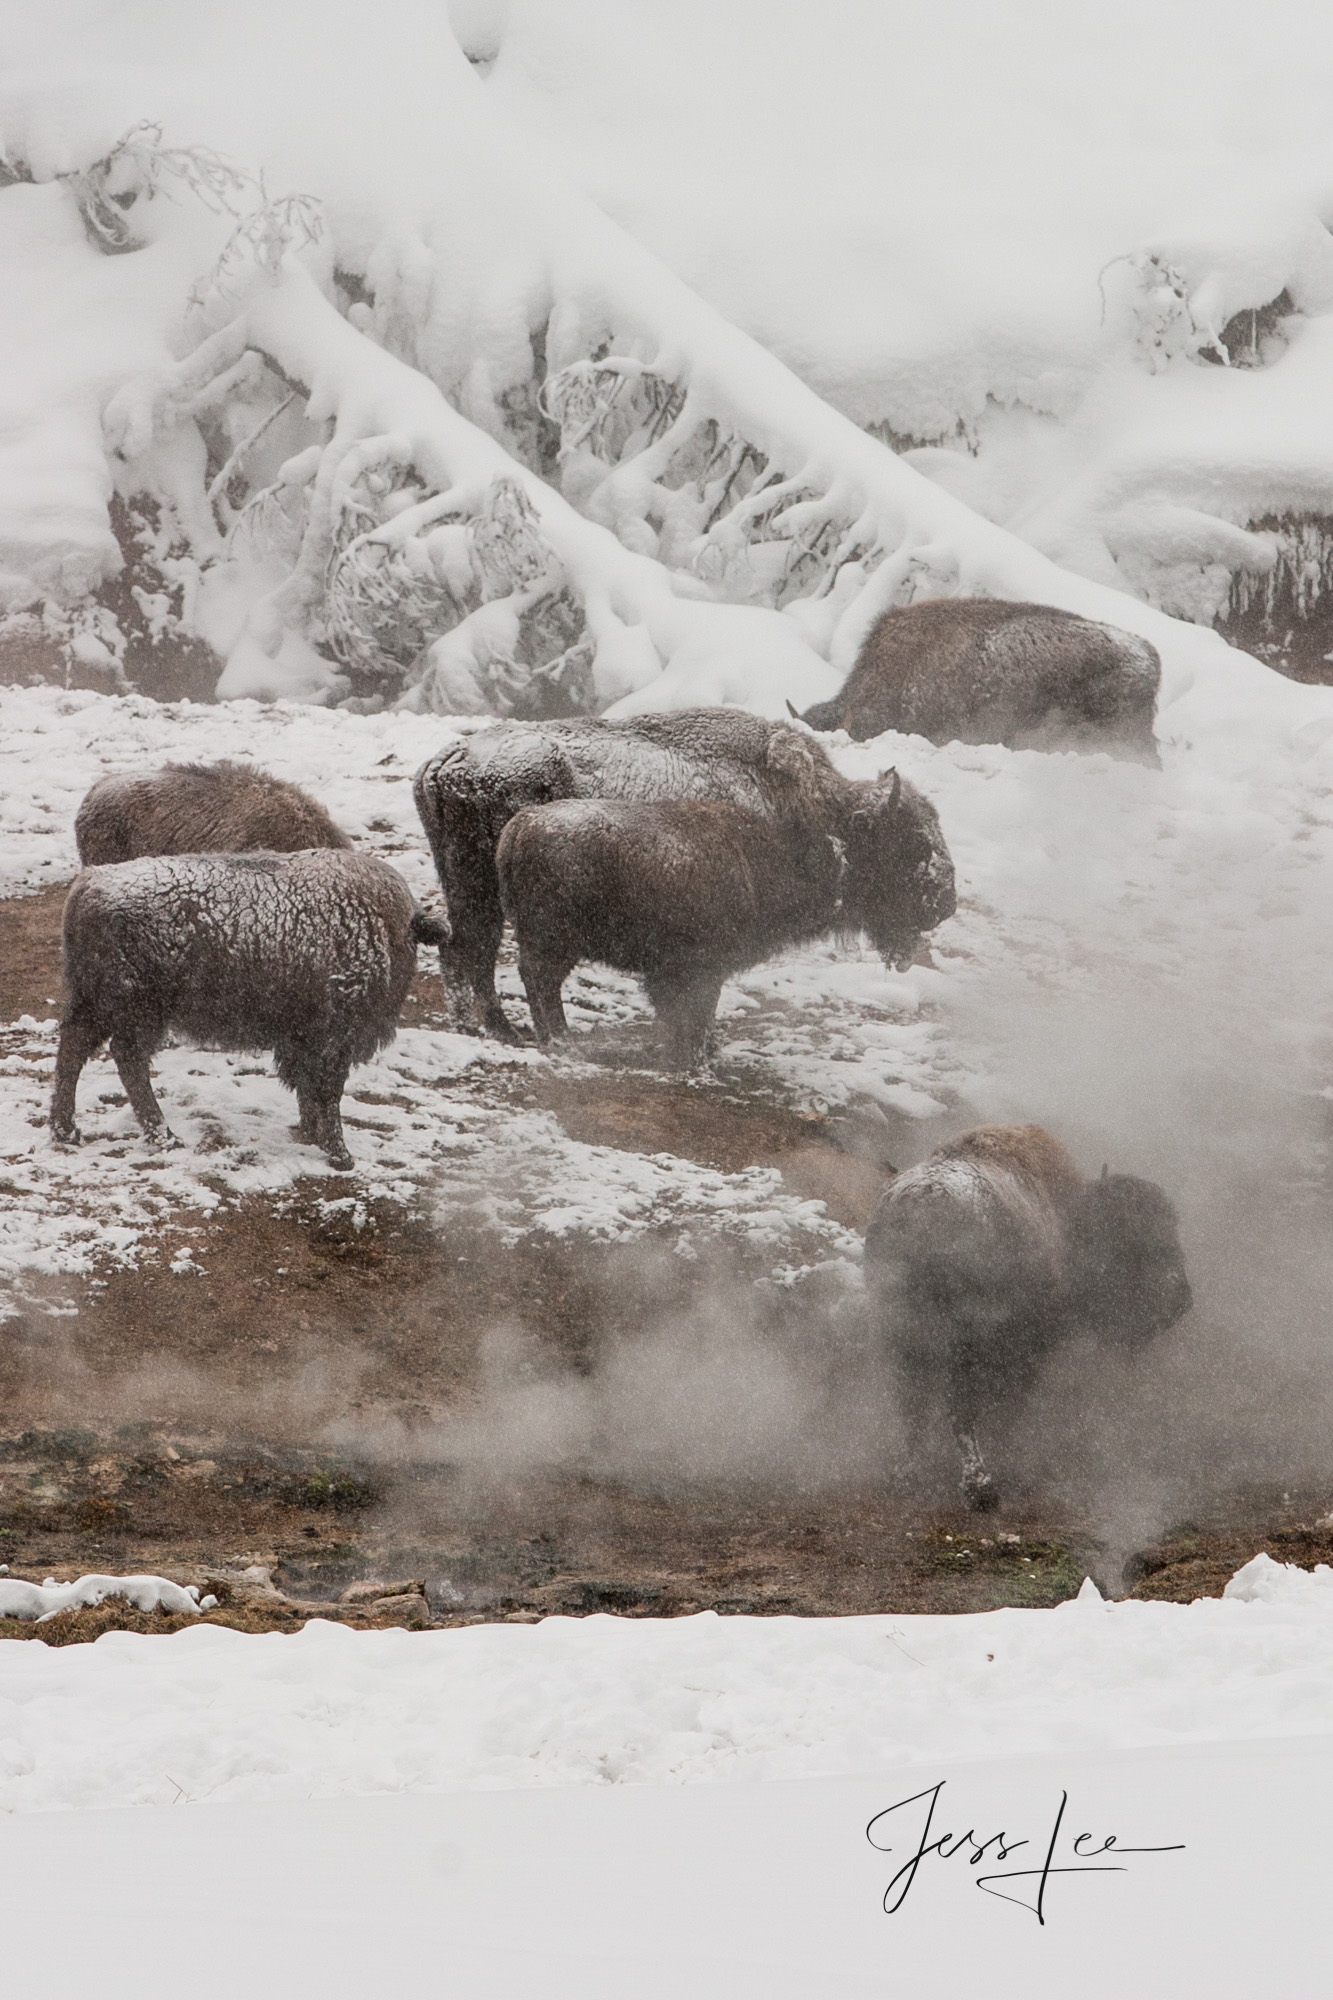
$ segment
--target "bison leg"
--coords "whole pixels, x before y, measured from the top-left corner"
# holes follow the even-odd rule
[[[449,917],[454,929],[451,943],[440,948],[441,972],[450,1013],[460,1031],[475,1030],[475,1019],[468,1019],[474,1007],[484,1032],[496,1039],[510,1043],[521,1040],[501,1007],[495,985],[495,966],[503,936],[504,918],[497,895],[449,896]]]
[[[75,1103],[77,1084],[83,1067],[107,1038],[88,1009],[75,1006],[70,1008],[62,1022],[55,1068],[55,1078],[50,1120],[55,1143],[64,1146],[78,1144],[81,1137],[75,1122]]]
[[[568,1026],[562,1002],[562,986],[574,963],[561,963],[554,959],[545,958],[520,945],[519,970],[531,1011],[534,1031],[539,1042],[545,1043],[568,1032]]]
[[[351,1171],[355,1163],[346,1143],[341,1120],[341,1102],[352,1063],[344,1051],[326,1049],[313,1054],[308,1047],[299,1055],[286,1048],[275,1051],[279,1073],[296,1092],[299,1115],[297,1133],[302,1142],[320,1147],[335,1170]]]
[[[118,1036],[112,1036],[110,1051],[136,1117],[149,1144],[170,1148],[178,1147],[182,1143],[169,1129],[152,1087],[148,1055],[144,1050]]]
[[[664,1029],[664,1051],[668,1067],[684,1070],[694,1069],[707,1058],[711,1030],[722,986],[722,979],[709,975],[684,978],[659,975],[645,979],[649,998]]]
[[[962,1489],[966,1505],[974,1512],[994,1512],[999,1507],[999,1493],[986,1466],[974,1428],[960,1426],[956,1426],[955,1434],[962,1461]]]

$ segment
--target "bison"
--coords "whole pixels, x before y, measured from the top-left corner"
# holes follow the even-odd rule
[[[349,1071],[393,1039],[401,1005],[415,970],[417,943],[447,944],[448,926],[418,910],[404,881],[390,865],[369,856],[317,849],[290,854],[199,854],[146,858],[86,870],[75,879],[65,906],[63,937],[67,996],[59,1037],[50,1125],[58,1144],[78,1143],[74,1096],[84,1063],[107,1041],[136,1117],[150,1143],[175,1145],[151,1086],[149,1060],[172,1028],[206,1044],[231,1050],[272,1049],[279,1078],[297,1094],[300,1139],[323,1149],[333,1167],[352,1167],[341,1124],[340,1101]]]
[[[213,764],[169,764],[153,772],[107,776],[90,787],[77,812],[74,830],[82,867],[122,862],[145,856],[206,852],[291,852],[310,848],[349,849],[351,844],[322,806],[297,786],[239,761],[223,760]]]
[[[1036,748],[1096,747],[1156,761],[1153,719],[1160,678],[1160,657],[1150,642],[1128,632],[1046,605],[968,597],[925,601],[886,612],[871,629],[843,688],[834,699],[807,710],[803,719],[816,730],[844,729],[859,741],[892,730],[923,735],[940,744],[954,740]]]
[[[902,909],[902,877],[880,868],[867,878],[856,852],[799,822],[775,823],[745,808],[705,801],[661,802],[574,799],[523,808],[506,825],[496,850],[501,900],[517,936],[520,971],[539,1041],[565,1031],[561,984],[577,962],[589,958],[641,976],[666,1034],[669,1061],[686,1067],[703,1056],[723,981],[785,947],[847,924],[865,928],[874,941],[893,951],[922,912]],[[880,835],[898,823],[908,849],[915,833],[912,804],[896,778],[849,831],[882,860],[888,841]]]
[[[962,1451],[964,1496],[973,1508],[993,1508],[998,1497],[982,1455],[980,1437],[989,1422],[1009,1416],[1028,1393],[1045,1358],[1061,1343],[1081,1333],[1134,1350],[1175,1323],[1193,1303],[1172,1203],[1154,1182],[1103,1170],[1100,1179],[1085,1182],[1064,1146],[1035,1126],[986,1126],[963,1134],[890,1183],[866,1233],[866,1272],[876,1320],[898,1372],[909,1416],[923,1424],[942,1407]]]
[[[897,910],[897,928],[879,927],[882,947],[898,960],[910,956],[922,934],[950,915],[955,905],[953,866],[933,808],[915,788],[894,778],[858,782],[842,778],[819,743],[803,730],[731,709],[705,708],[614,721],[582,717],[537,723],[505,722],[449,744],[416,772],[414,795],[446,896],[454,937],[441,962],[456,1005],[474,1000],[486,1032],[508,1041],[516,1038],[495,993],[495,963],[504,924],[495,856],[505,826],[521,808],[566,799],[616,799],[643,803],[701,801],[749,809],[777,825],[794,825],[841,842],[848,860],[848,908],[870,908],[880,896]]]

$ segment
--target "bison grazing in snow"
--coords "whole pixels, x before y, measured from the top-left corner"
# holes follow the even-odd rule
[[[405,883],[390,865],[368,856],[312,849],[294,854],[198,854],[148,858],[87,870],[75,879],[64,915],[65,1005],[57,1055],[51,1123],[57,1143],[76,1143],[75,1092],[83,1065],[107,1040],[136,1117],[150,1141],[174,1145],[152,1088],[148,1061],[172,1027],[201,1042],[230,1050],[273,1049],[278,1075],[298,1096],[300,1139],[323,1148],[334,1167],[352,1166],[341,1128],[340,1101],[349,1071],[390,1041],[415,968],[417,943],[446,944],[448,927],[418,910]]]
[[[953,740],[1043,748],[1082,747],[1118,750],[1147,759],[1156,759],[1153,718],[1160,677],[1160,657],[1150,642],[1122,630],[1046,605],[969,597],[925,601],[886,612],[873,626],[839,695],[807,711],[803,720],[818,730],[843,729],[861,741],[891,730],[923,735],[940,744]]]
[[[495,992],[495,962],[505,922],[496,868],[496,845],[507,824],[522,808],[563,799],[603,799],[647,803],[698,801],[747,809],[771,823],[839,840],[847,857],[847,926],[863,923],[891,957],[909,957],[921,934],[950,915],[955,905],[952,864],[932,805],[908,783],[845,780],[809,733],[737,710],[717,708],[638,716],[619,722],[582,718],[536,723],[503,723],[449,744],[419,769],[413,792],[446,895],[454,941],[441,959],[455,1001],[467,993],[477,1002],[486,1031],[505,1039],[515,1039]],[[882,923],[856,913],[878,908]]]
[[[76,814],[75,836],[83,867],[128,861],[144,856],[206,852],[291,852],[310,848],[349,849],[351,844],[321,805],[296,785],[244,764],[224,759],[214,764],[169,764],[154,772],[108,776],[91,786]]]
[[[940,903],[921,909],[909,887],[910,867],[863,872],[858,852],[801,823],[776,824],[742,807],[699,801],[652,803],[577,799],[524,808],[507,824],[497,849],[502,904],[516,931],[520,970],[539,1040],[565,1031],[560,987],[575,963],[588,958],[641,975],[666,1033],[669,1060],[684,1067],[702,1056],[724,979],[789,945],[855,922],[888,951],[948,911]],[[895,779],[849,834],[872,847],[881,865],[887,843],[876,834],[898,825],[905,855],[911,855],[918,829],[912,801]]]
[[[1065,1148],[1038,1127],[990,1125],[964,1134],[891,1182],[870,1225],[866,1241],[867,1279],[882,1332],[899,1373],[910,1416],[921,1423],[942,1406],[962,1451],[964,1495],[975,1508],[997,1504],[979,1443],[988,1419],[1004,1418],[1031,1388],[1043,1359],[1060,1343],[1082,1332],[1133,1349],[1174,1324],[1192,1305],[1173,1207],[1160,1188],[1150,1181],[1109,1173],[1085,1183]]]

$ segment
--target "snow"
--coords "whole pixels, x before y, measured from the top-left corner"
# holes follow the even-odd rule
[[[834,749],[847,774],[865,778],[895,762],[935,801],[959,872],[961,911],[935,935],[934,963],[891,974],[864,944],[792,952],[728,985],[721,1010],[720,1070],[811,1108],[869,1104],[916,1121],[963,1100],[979,1115],[1049,1121],[1094,1171],[1101,1159],[1164,1178],[1196,1232],[1213,1233],[1220,1192],[1269,1173],[1296,1200],[1316,1142],[1292,1114],[1320,1086],[1317,1023],[1333,1002],[1319,921],[1333,847],[1327,765],[1333,733],[1329,692],[1279,682],[1223,652],[1236,669],[1181,689],[1164,711],[1162,771],[1107,758],[928,743],[898,736]],[[359,1198],[441,1202],[511,1236],[533,1228],[618,1238],[668,1226],[730,1231],[805,1255],[846,1256],[851,1240],[816,1207],[787,1195],[768,1169],[728,1176],[685,1162],[575,1144],[546,1113],[514,1110],[508,1088],[518,1070],[550,1059],[473,1038],[408,1028],[374,1063],[354,1072],[348,1101]],[[70,1155],[53,1150],[43,1126],[55,1050],[56,968],[52,965],[51,1017],[12,1024],[0,1055],[0,1274],[23,1287],[22,1272],[89,1272],[101,1256],[132,1259],[165,1218],[239,1196],[327,1180],[322,1156],[292,1140],[293,1106],[267,1061],[172,1047],[159,1060],[164,1106],[187,1148],[166,1156],[147,1151],[102,1062],[85,1072],[80,1113],[89,1142]],[[11,894],[52,886],[74,873],[73,812],[88,785],[108,771],[150,767],[163,759],[247,755],[313,791],[360,846],[394,862],[419,898],[436,886],[407,781],[417,761],[456,725],[400,713],[361,715],[288,703],[159,706],[142,698],[8,688],[0,692],[0,888]],[[575,1025],[644,1023],[648,1010],[635,983],[591,967],[572,986]],[[1269,1226],[1244,1223],[1262,1260]]]
[[[942,2000],[980,1991],[1015,2000],[1075,1993],[1099,2000],[1243,2000],[1271,1990],[1309,2000],[1326,1992],[1321,1801],[1332,1769],[1326,1739],[1287,1742],[952,1765],[935,1825],[1028,1840],[1009,1863],[1040,1867],[1063,1791],[1069,1796],[1056,1865],[1090,1854],[1114,1831],[1125,1873],[1048,1879],[1040,1927],[1030,1880],[977,1889],[968,1846],[951,1862],[925,1862],[895,1917],[881,1907],[896,1861],[867,1843],[867,1823],[920,1787],[921,1775],[881,1770],[847,1778],[665,1791],[605,1786],[570,1792],[405,1797],[220,1807],[164,1812],[27,1815],[0,1822],[0,1864],[20,1918],[6,1927],[7,1968],[51,1983],[58,1937],[57,1982],[117,1997],[142,1991],[146,1960],[186,1964],[192,1992],[222,1999],[244,1978],[289,1994],[353,1996],[408,1978],[498,2000],[538,1990],[556,2000],[616,2000],[628,1991],[651,2000],[796,2000],[815,1993],[870,1998],[891,1990]],[[1132,1844],[1174,1850],[1130,1856]]]
[[[92,1574],[63,1585],[48,1580],[43,1586],[16,1579],[0,1579],[0,1618],[45,1622],[65,1610],[98,1606],[110,1598],[124,1598],[138,1610],[196,1614],[216,1603],[216,1598],[200,1599],[197,1587],[184,1587],[155,1575],[117,1576]]]
[[[603,207],[706,298],[858,422],[884,424],[908,444],[907,461],[972,507],[1080,573],[1210,621],[1244,522],[1274,511],[1330,508],[1329,310],[1333,305],[1329,143],[1323,107],[1333,78],[1333,34],[1316,0],[1289,0],[1269,11],[1262,51],[1238,0],[1182,0],[1166,14],[1142,0],[1099,13],[1040,0],[1015,14],[965,0],[881,9],[839,0],[813,14],[788,0],[767,8],[761,34],[753,7],[678,0],[668,9],[577,0],[559,10],[513,0],[488,86]],[[1190,356],[1241,310],[1265,306],[1286,289],[1295,310],[1255,367],[1202,365]],[[799,134],[777,199],[754,176],[778,135]],[[1251,542],[1246,567],[1264,568],[1267,554]],[[1167,273],[1179,273],[1189,308],[1174,295]]]
[[[1333,1597],[1326,1577],[1262,1558],[1262,1587],[1189,1604],[1102,1601],[1093,1589],[1053,1611],[788,1619],[699,1614],[672,1620],[552,1617],[534,1625],[479,1625],[428,1633],[360,1632],[315,1619],[296,1634],[247,1635],[204,1624],[165,1638],[118,1632],[81,1646],[0,1645],[0,1806],[9,1812],[172,1803],[172,1784],[210,1805],[409,1792],[598,1785],[690,1785],[942,1768],[974,1759],[1333,1735]]]
[[[359,1994],[410,1948],[426,1967],[440,1952],[469,1993],[509,1997],[539,1981],[555,1996],[882,1993],[886,1966],[928,2000],[984,1989],[1010,2000],[1076,1991],[1092,2000],[1244,2000],[1269,1989],[1311,2000],[1324,1991],[1322,1812],[1333,1773],[1333,1597],[1325,1568],[1310,1574],[1259,1555],[1218,1600],[1104,1603],[1092,1585],[1057,1610],[817,1619],[591,1617],[420,1633],[355,1631],[315,1619],[294,1635],[245,1635],[204,1623],[165,1638],[113,1632],[86,1646],[0,1645],[0,1860],[14,1910],[4,1949],[11,1973],[43,1968],[58,1925],[61,1980],[119,1996],[143,1990],[139,1955],[106,1950],[110,1923],[165,1955],[194,1952],[190,1984],[205,1995],[233,1993],[242,1952],[288,1992]],[[985,1895],[962,1826],[978,1847],[1004,1828],[1016,1868],[1075,1868],[1115,1835],[1115,1873],[1049,1877],[1039,1906],[1032,1877],[988,1875]],[[931,1794],[947,1849],[925,1858],[891,1917],[889,1889],[920,1844]],[[161,1580],[97,1578],[76,1585],[150,1586]]]

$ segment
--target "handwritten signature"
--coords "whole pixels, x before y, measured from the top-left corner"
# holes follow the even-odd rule
[[[921,1864],[931,1857],[946,1862],[964,1856],[973,1869],[989,1857],[1000,1864],[1019,1849],[1034,1846],[1027,1837],[1013,1838],[1005,1829],[982,1838],[973,1827],[956,1835],[953,1830],[931,1837],[944,1780],[877,1813],[866,1826],[866,1837],[877,1850],[888,1853],[900,1851],[886,1836],[892,1832],[897,1838],[906,1827],[911,1841],[909,1808],[918,1807],[919,1830],[911,1853],[889,1882],[883,1898],[884,1911],[891,1916],[901,1910],[916,1880]],[[1031,1912],[1044,1927],[1047,1889],[1053,1876],[1128,1872],[1120,1857],[1182,1851],[1185,1843],[1149,1847],[1121,1845],[1115,1832],[1106,1835],[1098,1845],[1091,1831],[1064,1837],[1071,1860],[1064,1861],[1060,1841],[1070,1797],[1062,1790],[1041,1865],[1020,1867],[974,1876],[974,1886]],[[1116,1858],[1103,1861],[1097,1858],[1109,1855]]]

